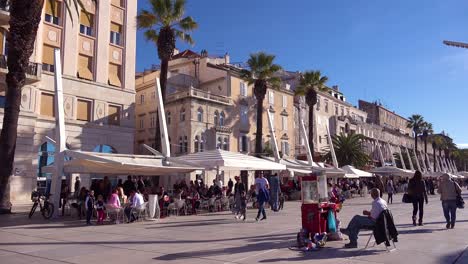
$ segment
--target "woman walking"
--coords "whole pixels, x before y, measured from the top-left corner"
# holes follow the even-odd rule
[[[451,180],[449,174],[443,174],[439,185],[438,192],[441,197],[443,211],[446,221],[446,229],[453,229],[455,225],[457,205],[456,204],[457,195],[461,194],[461,188],[456,182]]]
[[[424,205],[424,201],[428,204],[428,200],[426,186],[422,179],[422,175],[420,171],[416,171],[413,177],[409,180],[408,189],[408,194],[411,196],[413,205],[413,213],[412,217],[413,225],[416,226],[416,217],[419,209],[419,214],[418,225],[421,226],[423,225]]]
[[[387,185],[386,188],[388,196],[387,203],[388,203],[392,204],[393,202],[393,195],[395,191],[395,187],[394,186],[393,181],[394,180],[390,179],[387,181]]]
[[[263,177],[263,171],[259,171],[259,176],[255,181],[256,192],[258,205],[258,211],[256,219],[256,221],[262,220],[266,220],[266,213],[264,208],[264,204],[270,200],[269,193],[268,188],[269,190],[269,183],[267,179]],[[263,217],[261,219],[259,218],[262,213]]]

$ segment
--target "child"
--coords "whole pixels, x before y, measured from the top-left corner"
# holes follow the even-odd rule
[[[94,192],[92,189],[91,191],[87,191],[86,199],[85,200],[86,218],[86,223],[87,225],[91,225],[91,218],[93,213],[94,205]]]
[[[240,206],[239,210],[240,214],[239,220],[240,219],[244,221],[246,220],[246,210],[247,200],[247,196],[245,191],[244,190],[241,194],[240,201]]]
[[[99,194],[98,199],[96,202],[97,219],[97,224],[103,224],[103,220],[105,219],[105,210],[106,210],[104,202],[103,197],[104,196],[100,195]]]

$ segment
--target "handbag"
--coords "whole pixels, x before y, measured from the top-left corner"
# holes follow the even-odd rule
[[[412,196],[410,194],[406,193],[405,192],[402,198],[402,202],[405,203],[412,203],[413,201]]]
[[[336,222],[334,213],[330,210],[329,209],[327,221],[328,223],[328,229],[330,233],[335,233],[337,230],[336,226]]]
[[[457,191],[457,185],[454,181],[454,183],[456,192],[457,192],[456,203],[457,208],[462,209],[464,209],[465,202],[464,201],[461,195],[462,194]]]

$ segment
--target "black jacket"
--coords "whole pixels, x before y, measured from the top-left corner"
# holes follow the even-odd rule
[[[377,219],[373,234],[374,234],[375,240],[377,244],[381,244],[383,242],[389,243],[392,239],[395,242],[399,241],[397,239],[398,233],[394,223],[393,217],[389,209],[383,211]]]

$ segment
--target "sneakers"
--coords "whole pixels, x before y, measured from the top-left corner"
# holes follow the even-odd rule
[[[351,242],[347,244],[346,243],[344,247],[347,248],[357,248],[358,246],[357,247],[357,242]]]
[[[268,218],[264,217],[259,220],[261,221],[266,220]]]

